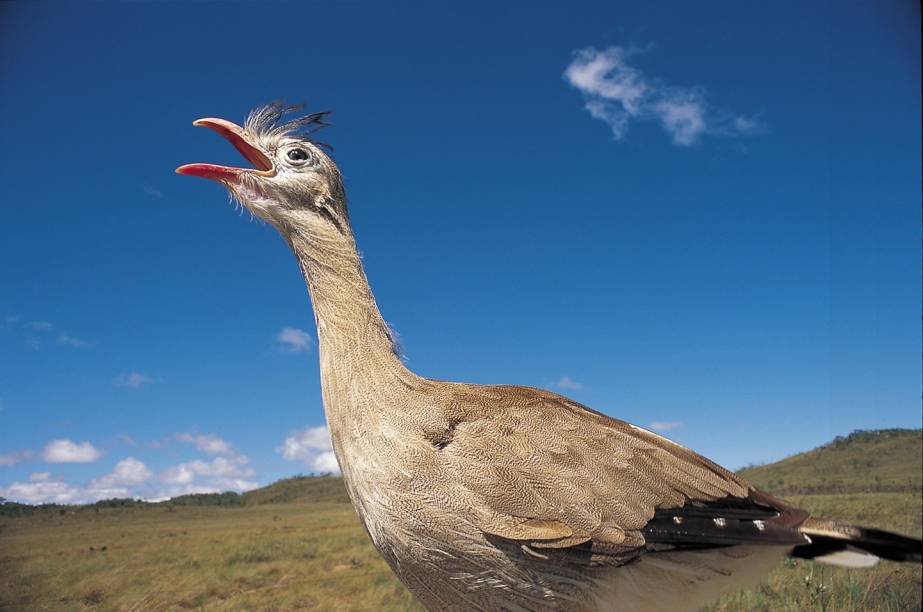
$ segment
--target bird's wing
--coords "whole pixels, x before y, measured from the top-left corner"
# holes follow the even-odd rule
[[[440,445],[441,462],[451,481],[455,483],[471,521],[487,534],[544,549],[582,546],[618,554],[645,549],[714,546],[751,542],[798,544],[805,541],[796,528],[808,515],[750,487],[745,481],[709,460],[654,433],[606,416],[556,394],[526,387],[464,385],[453,390],[446,414],[453,431]]]

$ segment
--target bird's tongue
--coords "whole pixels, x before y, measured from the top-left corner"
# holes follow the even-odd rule
[[[224,137],[247,159],[253,164],[255,168],[242,168],[203,163],[186,164],[176,169],[177,173],[215,180],[224,181],[235,181],[244,173],[251,173],[265,175],[272,175],[273,165],[270,159],[259,149],[247,141],[243,134],[242,128],[231,122],[222,119],[212,118],[206,118],[195,121],[192,125],[208,127]]]

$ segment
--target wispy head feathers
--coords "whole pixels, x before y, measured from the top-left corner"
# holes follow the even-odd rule
[[[254,109],[248,116],[244,125],[246,131],[261,138],[278,139],[284,137],[294,137],[331,150],[331,145],[310,138],[313,133],[332,124],[326,122],[326,117],[332,113],[328,111],[315,112],[304,116],[286,120],[285,116],[302,110],[305,105],[287,105],[278,101]]]

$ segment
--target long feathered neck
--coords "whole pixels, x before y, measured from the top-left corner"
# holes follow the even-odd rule
[[[301,267],[313,305],[317,329],[322,381],[325,387],[325,401],[330,383],[344,382],[352,376],[360,375],[367,379],[398,378],[412,377],[396,353],[391,333],[380,313],[369,285],[352,235],[348,228],[337,229],[327,226],[313,224],[287,231],[287,237]]]

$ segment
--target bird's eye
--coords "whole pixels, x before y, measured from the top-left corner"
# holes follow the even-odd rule
[[[299,164],[303,163],[309,159],[309,153],[303,149],[299,148],[294,148],[287,151],[287,158],[291,161]]]

